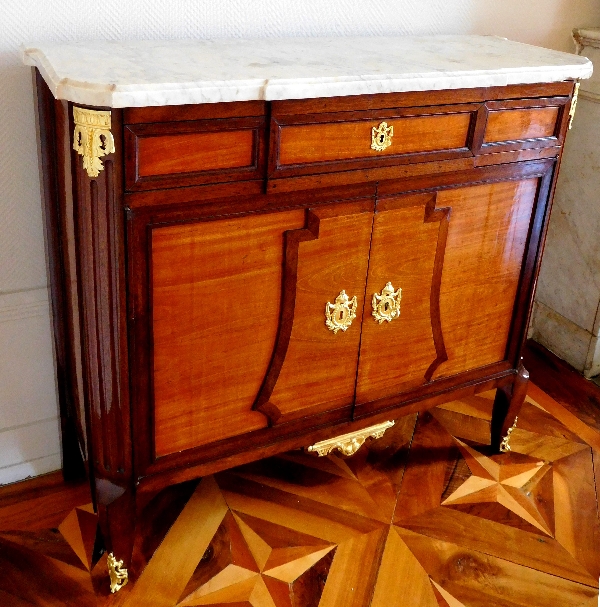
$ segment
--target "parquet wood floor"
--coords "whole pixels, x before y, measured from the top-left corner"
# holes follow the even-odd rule
[[[511,439],[512,453],[487,455],[492,392],[445,405],[427,413],[400,418],[381,440],[371,442],[350,459],[335,455],[320,459],[295,451],[168,489],[157,496],[146,508],[136,542],[131,582],[115,595],[109,593],[105,554],[101,554],[95,515],[84,499],[74,508],[77,492],[69,493],[62,504],[55,495],[49,503],[56,513],[32,509],[33,522],[16,526],[10,508],[19,506],[0,496],[0,606],[5,607],[57,606],[98,607],[445,607],[595,607],[598,603],[598,578],[600,574],[600,521],[597,498],[600,478],[600,449],[598,429],[576,423],[567,429],[564,407],[533,384]]]

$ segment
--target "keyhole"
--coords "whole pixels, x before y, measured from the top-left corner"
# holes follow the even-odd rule
[[[385,138],[385,137],[382,133],[380,136],[380,143],[383,143]]]
[[[390,303],[386,302],[384,308],[384,309],[386,313],[389,309],[389,304]]]
[[[343,309],[338,312],[338,322],[340,323],[344,320],[345,316],[345,309],[344,311]]]

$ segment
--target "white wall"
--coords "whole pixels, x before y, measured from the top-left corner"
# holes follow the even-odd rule
[[[0,484],[60,468],[56,394],[51,343],[31,79],[30,70],[19,63],[19,44],[49,40],[208,37],[235,37],[460,33],[491,34],[571,52],[570,31],[575,26],[600,25],[600,3],[593,0],[168,0],[3,0],[0,6]]]

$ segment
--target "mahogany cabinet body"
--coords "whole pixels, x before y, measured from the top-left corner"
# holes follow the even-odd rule
[[[499,388],[493,417],[492,444],[496,448],[522,403],[527,376],[521,356],[553,190],[575,85],[571,82],[489,88],[299,100],[112,109],[112,129],[117,151],[103,158],[104,171],[90,179],[72,148],[73,104],[54,99],[37,73],[38,105],[60,399],[66,435],[74,427],[85,440],[96,502],[107,546],[127,563],[131,553],[136,517],[161,488],[283,451],[294,449],[494,387]],[[356,301],[355,318],[348,329],[334,332],[326,326],[326,313],[342,290]],[[401,294],[399,315],[390,322],[375,320],[373,298],[389,283]],[[371,148],[373,130],[383,122],[393,127],[392,145],[380,151]],[[75,458],[65,439],[65,469],[73,471]]]

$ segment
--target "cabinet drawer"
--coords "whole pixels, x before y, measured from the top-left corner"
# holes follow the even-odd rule
[[[563,118],[569,101],[569,97],[556,97],[552,98],[528,99],[486,103],[487,116],[481,148],[482,154],[516,149],[541,148],[561,145],[564,135],[561,127],[566,124]]]
[[[543,138],[553,136],[555,132],[559,111],[558,107],[505,110],[496,110],[489,113],[484,139],[484,143]]]
[[[473,104],[464,104],[459,106],[393,109],[373,111],[327,113],[323,114],[273,116],[271,127],[271,156],[268,171],[273,178],[287,175],[329,172],[342,170],[465,156],[470,156],[469,141],[477,107]]]
[[[255,179],[262,178],[263,170],[265,121],[263,117],[190,121],[127,125],[125,132],[127,157],[126,174],[126,186],[128,190],[151,189]]]

